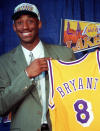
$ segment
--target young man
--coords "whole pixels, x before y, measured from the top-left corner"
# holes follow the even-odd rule
[[[48,69],[47,60],[51,59],[51,58],[63,60],[68,61],[74,60],[74,56],[72,50],[62,46],[57,46],[51,45],[46,44],[39,39],[39,29],[41,28],[42,24],[40,20],[40,16],[37,8],[35,5],[27,3],[23,3],[19,5],[14,9],[14,13],[12,17],[14,22],[13,27],[14,30],[18,36],[20,40],[20,44],[14,49],[8,53],[1,56],[0,59],[0,115],[3,116],[8,115],[10,111],[12,115],[11,126],[11,130],[18,131],[48,131],[52,130],[52,125],[51,127],[50,123],[48,108],[48,99],[49,91],[48,72],[47,74]]]

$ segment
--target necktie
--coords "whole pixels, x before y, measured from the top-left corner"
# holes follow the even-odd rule
[[[30,52],[29,56],[30,60],[29,64],[33,61],[34,57],[32,52]]]

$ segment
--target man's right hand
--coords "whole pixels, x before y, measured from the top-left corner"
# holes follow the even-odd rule
[[[45,57],[47,58],[39,58],[34,60],[25,70],[25,72],[27,72],[29,78],[33,78],[41,74],[42,72],[47,71],[48,71],[48,67],[47,60],[48,60],[52,59],[49,57]]]

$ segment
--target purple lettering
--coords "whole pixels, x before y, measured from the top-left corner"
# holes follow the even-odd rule
[[[74,79],[70,81],[69,81],[72,85],[74,89],[75,92],[76,90],[75,83],[75,79]]]
[[[72,92],[70,88],[69,87],[68,83],[64,83],[63,85],[65,88],[67,92],[67,94],[71,93]]]
[[[83,83],[83,82],[82,78],[79,78],[79,88],[77,89],[83,89],[84,88]]]
[[[94,88],[95,90],[97,85],[98,79],[98,78],[95,78],[95,84]]]
[[[59,93],[60,93],[61,97],[64,97],[65,95],[65,94],[62,88],[60,87],[58,87],[56,88]]]
[[[92,89],[92,82],[93,78],[87,78],[87,89]]]

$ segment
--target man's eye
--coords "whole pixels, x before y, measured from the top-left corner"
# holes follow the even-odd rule
[[[33,23],[33,20],[30,20],[27,22],[32,23]]]
[[[20,21],[18,21],[17,24],[20,25],[23,23]]]

